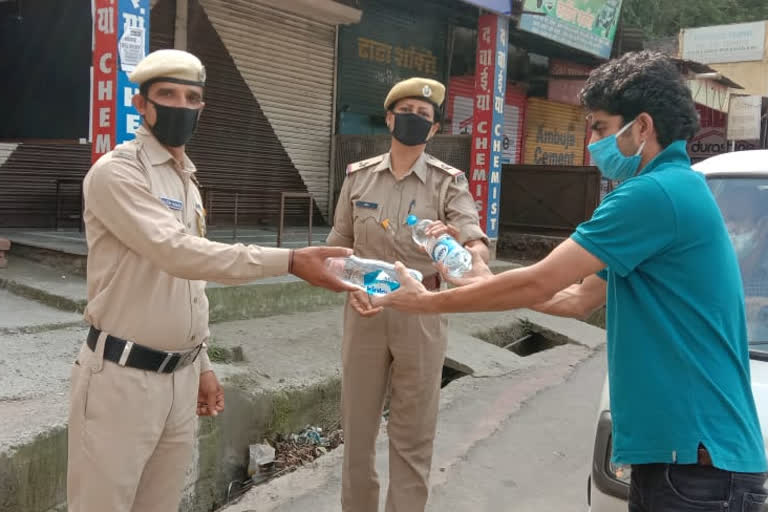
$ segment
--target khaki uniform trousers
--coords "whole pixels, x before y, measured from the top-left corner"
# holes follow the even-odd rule
[[[104,333],[93,352],[84,344],[72,371],[68,440],[68,511],[76,512],[177,512],[186,473],[192,457],[199,381],[199,361],[171,374],[161,374],[123,367],[103,359]]]
[[[389,446],[389,486],[386,503],[386,512],[423,512],[428,498],[430,473],[439,402],[443,366],[447,343],[446,333],[447,321],[439,315],[415,315],[386,310],[371,318],[362,318],[347,304],[344,317],[342,401],[343,430],[345,435],[342,492],[342,511],[347,512],[377,512],[379,503],[379,483],[375,465],[375,446],[388,384],[390,392],[390,412],[388,422]]]

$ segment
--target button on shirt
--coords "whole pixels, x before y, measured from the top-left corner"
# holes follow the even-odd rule
[[[84,183],[84,220],[89,251],[87,266],[88,300],[85,317],[88,323],[109,334],[159,350],[178,351],[189,350],[208,338],[208,301],[205,292],[206,280],[226,284],[243,284],[260,278],[284,274],[288,272],[289,250],[217,243],[204,239],[204,213],[200,193],[191,178],[196,169],[185,154],[183,162],[176,162],[168,151],[142,126],[134,140],[118,146],[97,161],[86,176]],[[201,371],[211,369],[207,355],[203,354]]]
[[[738,472],[762,472],[767,469],[763,441],[751,388],[744,301],[738,263],[721,214],[704,177],[691,169],[684,140],[667,146],[639,175],[624,182],[603,200],[592,219],[579,226],[572,239],[608,266],[601,276],[607,280],[607,308],[608,366],[613,424],[613,454],[615,462],[627,464],[667,463],[696,464],[699,442],[707,448],[716,468]]]

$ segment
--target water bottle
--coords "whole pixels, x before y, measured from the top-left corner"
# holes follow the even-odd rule
[[[426,219],[419,220],[415,215],[409,215],[405,222],[411,227],[413,240],[419,245],[425,248],[435,262],[443,264],[446,267],[448,275],[456,278],[461,276],[472,268],[472,255],[451,236],[447,234],[440,235],[439,237],[428,236],[425,232],[433,221]]]
[[[345,258],[327,258],[325,264],[329,271],[345,283],[357,287],[373,296],[381,296],[397,290],[401,285],[398,279],[398,275],[393,264],[378,260],[360,258],[353,255]],[[416,270],[408,269],[409,274],[420,283],[424,276]]]

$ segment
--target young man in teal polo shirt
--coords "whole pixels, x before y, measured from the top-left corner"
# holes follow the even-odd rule
[[[605,177],[623,182],[575,232],[540,263],[494,276],[477,257],[472,273],[457,284],[464,285],[441,293],[430,293],[401,270],[402,290],[374,301],[373,305],[425,313],[500,310],[529,307],[555,315],[583,317],[602,305],[607,304],[608,365],[613,423],[613,459],[618,463],[633,465],[629,508],[631,512],[739,511],[766,500],[766,457],[751,388],[743,293],[738,264],[721,214],[703,176],[691,170],[685,142],[699,129],[692,96],[672,60],[658,53],[630,53],[592,72],[581,95],[594,131],[589,151]]]

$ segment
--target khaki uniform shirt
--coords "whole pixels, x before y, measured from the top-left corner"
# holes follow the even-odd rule
[[[84,221],[89,252],[87,266],[88,302],[84,317],[88,323],[108,334],[159,350],[180,351],[191,349],[208,339],[208,301],[205,292],[206,280],[227,284],[242,284],[261,278],[288,273],[289,250],[217,243],[205,239],[205,217],[200,192],[191,179],[197,169],[185,154],[183,162],[177,162],[149,131],[141,126],[134,140],[118,146],[95,163],[84,180]],[[210,370],[210,363],[206,353],[202,353],[201,371]]]
[[[441,220],[460,229],[459,242],[463,244],[473,240],[481,240],[488,244],[487,237],[480,227],[475,203],[469,192],[465,174],[424,152],[405,176],[398,182],[391,170],[390,158],[387,154],[349,165],[336,210],[334,226],[327,240],[328,244],[353,248],[355,254],[360,257],[378,259],[390,262],[399,261],[427,276],[436,272],[429,255],[411,239],[411,228],[404,223],[408,215],[413,214],[422,219]],[[391,230],[387,230],[381,223],[387,219]]]

